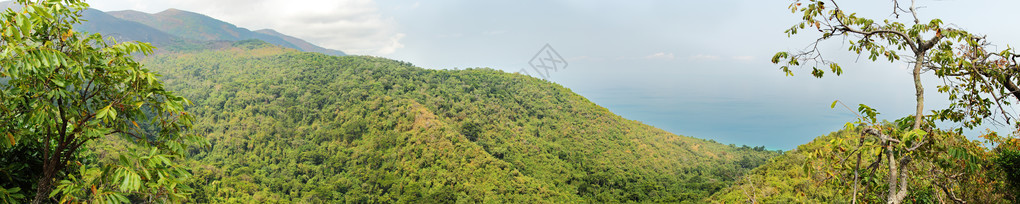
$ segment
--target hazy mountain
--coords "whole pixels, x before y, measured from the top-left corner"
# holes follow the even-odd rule
[[[152,14],[132,10],[105,12],[90,8],[82,12],[83,23],[75,26],[76,29],[91,33],[100,33],[108,37],[113,37],[120,41],[136,41],[149,42],[158,47],[173,49],[177,47],[194,47],[204,41],[237,41],[251,39],[258,39],[276,45],[308,52],[315,52],[337,56],[347,55],[342,51],[324,48],[295,37],[289,36],[270,29],[251,31],[217,19],[198,13],[174,9]],[[1,1],[0,9],[13,8],[18,9],[18,5],[11,1]]]
[[[83,12],[82,18],[87,21],[74,27],[86,32],[95,33],[101,33],[107,36],[116,38],[119,41],[136,41],[149,42],[158,47],[162,47],[169,46],[173,44],[183,42],[185,39],[175,36],[137,22],[128,21],[117,18],[106,13],[95,9],[88,9]]]
[[[332,55],[342,56],[346,54],[341,51],[323,48],[309,43],[305,41],[273,31],[271,32],[254,32],[247,29],[238,27],[232,24],[197,13],[175,9],[168,9],[168,10],[153,14],[130,10],[106,12],[109,14],[121,19],[140,23],[167,33],[189,39],[204,41],[214,41],[218,40],[235,41],[250,39],[258,39],[272,44],[309,52],[317,52]]]
[[[294,37],[283,34],[271,29],[264,29],[253,31],[255,32],[269,35],[278,37],[296,46],[298,46],[299,50],[322,53],[330,55],[340,56],[347,55],[339,50],[335,50],[323,48],[310,43],[304,40]]]

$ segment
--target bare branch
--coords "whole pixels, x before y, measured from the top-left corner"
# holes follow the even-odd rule
[[[913,15],[914,20],[915,24],[920,24],[918,16],[917,18],[916,5],[916,0],[911,0],[911,5],[909,9],[911,14]]]
[[[754,204],[758,203],[756,196],[756,194],[754,191],[754,184],[752,180],[751,180],[749,176],[745,176],[745,178],[750,186],[752,192],[749,194],[744,186],[741,186],[741,189],[745,195],[749,200],[752,204]]]
[[[860,30],[849,27],[841,24],[837,29],[841,31],[846,32],[863,35],[863,38],[868,38],[873,35],[880,34],[892,34],[900,37],[910,46],[912,51],[916,53],[919,49],[918,44],[905,33],[899,31],[891,30],[886,30],[864,31]]]
[[[858,152],[857,155],[857,159],[854,171],[854,177],[853,196],[852,203],[855,204],[857,203],[857,197],[859,185],[859,175],[860,167],[862,159],[862,153]],[[863,135],[859,138],[859,143],[855,151],[860,150],[864,143],[864,139]]]
[[[957,197],[954,192],[953,192],[944,184],[940,182],[936,181],[934,183],[938,186],[939,186],[942,191],[947,195],[949,199],[953,200],[955,203],[959,204],[963,204],[967,203],[967,202]],[[957,176],[962,175],[962,173],[960,173],[947,178],[948,179],[954,178]]]
[[[897,143],[901,143],[901,141],[884,134],[879,130],[871,127],[869,127],[864,129],[864,133],[870,134],[877,137],[882,140],[883,143],[890,143],[888,142]]]

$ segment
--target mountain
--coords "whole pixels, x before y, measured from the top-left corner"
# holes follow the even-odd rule
[[[940,130],[926,124],[923,130],[911,127],[914,116],[873,126],[848,123],[846,129],[822,136],[787,153],[768,151],[761,147],[740,147],[675,134],[619,116],[560,85],[531,77],[487,68],[456,70],[429,70],[405,62],[369,56],[333,56],[317,52],[330,52],[304,41],[269,30],[250,31],[196,13],[170,10],[155,14],[127,11],[117,12],[121,19],[95,9],[82,12],[88,23],[75,28],[121,39],[147,41],[169,49],[147,56],[135,55],[146,68],[157,72],[165,88],[190,99],[185,110],[158,114],[172,114],[195,126],[187,132],[208,138],[208,146],[188,148],[167,144],[174,151],[187,152],[187,157],[156,155],[158,145],[132,145],[170,142],[151,132],[179,127],[154,120],[141,126],[131,119],[136,131],[130,135],[109,129],[82,129],[85,120],[62,120],[91,139],[57,141],[82,146],[87,150],[56,152],[58,157],[72,157],[64,174],[81,174],[63,181],[52,195],[84,193],[101,202],[153,202],[145,196],[109,194],[96,188],[132,191],[143,177],[147,186],[174,185],[176,190],[156,190],[153,194],[185,194],[194,203],[655,203],[846,203],[851,199],[865,203],[884,203],[892,182],[910,186],[903,203],[1014,203],[1020,193],[1020,140],[991,133],[980,136],[987,141],[971,140],[962,134],[964,129]],[[7,202],[27,199],[19,192],[32,192],[35,176],[40,146],[56,142],[48,137],[16,141],[13,135],[52,135],[36,132],[40,127],[59,123],[24,114],[16,114],[5,138],[14,147],[0,152],[5,176],[0,198]],[[82,63],[65,63],[44,50],[35,58],[7,58],[15,63],[44,63],[19,74],[0,76],[0,84],[22,79],[11,97],[66,93],[97,86],[91,84],[39,94],[17,89],[61,78],[35,77],[58,72],[84,75],[73,68],[113,62],[86,56]],[[131,106],[118,101],[83,102],[107,109],[96,119],[96,123],[129,124],[117,118],[113,107]],[[122,154],[136,154],[140,147],[151,156],[133,163]],[[106,75],[107,68],[89,72],[100,79],[122,79]],[[117,162],[123,167],[105,166],[103,171],[80,167]],[[28,100],[9,107],[22,110],[37,106]],[[169,182],[165,169],[175,169],[172,174],[189,175]],[[41,111],[67,117],[62,108]],[[866,136],[863,127],[882,138]],[[128,76],[127,82],[147,83]],[[37,39],[65,40],[54,36]],[[19,187],[6,188],[9,181]],[[31,173],[11,174],[11,170]]]
[[[145,25],[136,22],[128,21],[112,16],[104,12],[94,9],[87,9],[82,12],[82,18],[87,20],[86,22],[76,25],[75,28],[90,33],[101,33],[107,36],[116,38],[119,41],[136,41],[149,42],[158,47],[164,47],[182,43],[186,40]]]
[[[130,10],[109,12],[110,15],[124,20],[136,22],[146,25],[171,34],[185,38],[203,41],[213,41],[217,40],[234,41],[249,39],[259,39],[267,42],[285,47],[295,48],[297,47],[277,37],[268,37],[264,35],[259,35],[246,29],[200,14],[192,12],[173,9],[169,9],[158,13],[152,14]]]
[[[152,14],[131,10],[107,12],[112,16],[128,21],[137,22],[170,34],[184,38],[201,41],[215,41],[219,40],[230,41],[235,41],[251,39],[258,39],[272,44],[309,52],[316,52],[338,56],[347,55],[340,51],[323,48],[312,44],[302,40],[273,31],[254,32],[208,16],[197,13],[175,9],[169,9],[158,13]]]
[[[278,37],[298,47],[299,50],[310,52],[316,52],[325,54],[330,55],[339,56],[343,56],[347,54],[337,50],[326,49],[315,45],[308,42],[304,40],[283,34],[271,29],[262,29],[254,31],[255,32]]]
[[[448,203],[461,202],[540,203],[545,202],[702,202],[713,193],[727,186],[744,173],[778,154],[761,148],[738,147],[670,133],[636,121],[625,119],[557,84],[523,75],[484,68],[460,70],[433,70],[416,67],[409,63],[367,56],[330,56],[287,49],[248,39],[213,49],[163,53],[144,58],[141,62],[161,75],[166,87],[195,102],[186,111],[195,117],[194,133],[205,135],[212,145],[212,149],[192,151],[190,166],[194,172],[195,202],[283,202],[316,203],[355,202],[361,203],[384,202]]]
[[[347,53],[337,50],[320,47],[298,38],[286,35],[270,29],[265,29],[254,32],[198,13],[174,9],[170,9],[154,14],[150,14],[138,11],[129,10],[108,12],[87,8],[81,12],[83,22],[75,26],[76,29],[91,33],[100,33],[108,37],[112,37],[120,41],[135,41],[148,42],[164,49],[195,49],[205,42],[214,41],[237,41],[251,39],[258,39],[276,45],[308,52],[316,52],[336,56],[343,56]],[[1,1],[0,9],[12,8],[21,9],[12,1]]]

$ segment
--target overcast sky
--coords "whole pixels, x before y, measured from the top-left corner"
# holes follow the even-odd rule
[[[791,149],[816,137],[839,129],[854,118],[849,110],[828,108],[833,100],[842,100],[852,107],[862,103],[876,107],[887,120],[909,115],[913,107],[913,90],[910,75],[903,63],[873,63],[848,53],[838,40],[822,45],[829,57],[843,63],[844,76],[815,79],[804,69],[798,69],[796,77],[787,77],[767,60],[776,52],[798,50],[817,36],[810,32],[789,38],[782,32],[800,18],[787,10],[790,0],[645,1],[474,1],[266,0],[106,0],[88,2],[95,8],[105,11],[132,9],[152,13],[174,8],[202,13],[251,30],[267,28],[304,39],[324,47],[341,50],[350,54],[379,56],[410,62],[423,68],[440,69],[487,67],[513,72],[532,69],[528,62],[547,44],[565,59],[567,67],[550,73],[547,79],[562,85],[627,118],[640,121],[678,134],[752,146],[764,145],[771,149]],[[973,32],[985,34],[999,45],[1020,43],[1019,27],[1015,26],[1020,2],[1003,0],[922,1],[919,16],[926,21],[935,17]],[[890,0],[841,1],[839,6],[869,18],[893,18]],[[927,88],[928,108],[945,106],[944,97]],[[933,88],[937,83],[931,76],[925,81]]]

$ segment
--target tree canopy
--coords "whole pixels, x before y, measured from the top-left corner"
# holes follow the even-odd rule
[[[964,203],[961,190],[957,188],[973,176],[978,176],[989,171],[1012,171],[1008,165],[999,165],[999,169],[977,168],[994,158],[981,145],[961,144],[954,138],[963,133],[961,127],[947,132],[936,127],[936,120],[958,123],[969,129],[996,115],[1008,122],[1016,116],[1005,108],[1020,99],[1020,91],[1015,85],[1020,78],[1017,74],[1016,55],[1009,49],[993,52],[988,51],[990,45],[984,37],[947,24],[938,18],[925,21],[918,18],[917,1],[913,0],[906,6],[895,0],[891,4],[894,18],[877,20],[866,18],[841,8],[835,0],[795,0],[789,7],[791,12],[802,14],[802,20],[784,32],[791,36],[803,31],[817,31],[820,35],[808,49],[794,53],[778,52],[772,59],[788,75],[794,75],[789,66],[812,66],[812,76],[820,78],[827,72],[817,67],[828,67],[829,73],[840,75],[843,71],[839,63],[825,59],[816,45],[834,39],[843,40],[852,54],[865,55],[872,61],[884,60],[911,64],[916,101],[915,114],[886,125],[876,120],[879,111],[862,104],[858,108],[858,120],[847,124],[847,129],[859,131],[860,136],[833,139],[830,144],[840,150],[835,152],[816,152],[808,155],[829,164],[827,180],[852,183],[851,200],[855,203],[861,198],[872,202],[879,200],[891,203],[901,203],[931,196]],[[950,106],[925,114],[925,88],[921,82],[921,75],[930,71],[945,82],[936,89],[949,96]],[[1016,139],[999,137],[995,132],[981,136],[998,145],[993,153],[1016,151]],[[1016,196],[1011,193],[994,192],[990,195]],[[926,191],[933,186],[940,187],[934,192]],[[982,180],[980,182],[1003,182],[994,178],[990,181]],[[805,164],[805,171],[813,169]],[[880,184],[874,179],[885,179]],[[836,108],[838,100],[831,105]]]
[[[674,134],[618,116],[559,85],[531,77],[484,68],[457,70],[428,70],[404,62],[367,56],[335,57],[280,48],[257,41],[242,41],[234,43],[210,45],[217,49],[185,51],[153,55],[141,61],[163,74],[167,87],[194,101],[187,110],[195,115],[195,131],[206,133],[213,149],[193,154],[194,186],[200,186],[193,195],[198,202],[414,202],[437,203],[468,202],[701,202],[714,192],[727,186],[744,173],[779,153],[760,148],[733,146]]]
[[[179,201],[186,198],[190,190],[180,183],[190,175],[177,163],[191,144],[202,142],[202,138],[184,133],[191,125],[191,116],[183,110],[189,101],[165,89],[156,74],[145,68],[132,58],[137,54],[152,54],[153,47],[145,43],[125,42],[107,42],[101,35],[76,32],[71,26],[80,22],[80,11],[88,6],[80,0],[49,0],[35,1],[19,0],[20,8],[7,10],[0,14],[2,25],[0,49],[0,127],[0,161],[0,171],[4,176],[0,178],[0,200],[17,202],[31,199],[33,203],[60,201],[65,202],[80,202]],[[90,162],[87,147],[94,141],[120,137],[132,145],[127,153],[119,154],[119,162],[102,164]]]

